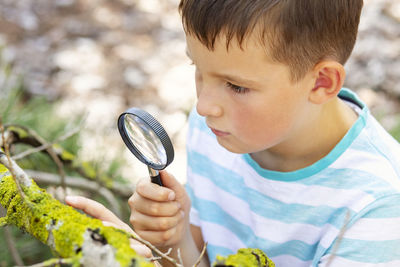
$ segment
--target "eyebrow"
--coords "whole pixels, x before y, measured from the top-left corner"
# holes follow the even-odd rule
[[[254,87],[258,85],[258,83],[252,80],[247,79],[239,77],[226,74],[214,73],[212,73],[210,74],[216,77],[231,81],[234,83],[240,84],[253,86]],[[188,58],[192,60],[191,56],[188,49],[186,47],[185,52]]]
[[[245,85],[248,85],[252,87],[255,87],[259,84],[255,81],[251,80],[236,76],[234,76],[226,74],[215,73],[211,73],[211,75],[227,80],[231,81],[234,83]]]

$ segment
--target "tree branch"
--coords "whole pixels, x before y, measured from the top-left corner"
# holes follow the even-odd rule
[[[122,230],[111,227],[104,226],[100,220],[88,217],[88,216],[77,211],[71,207],[63,204],[53,198],[42,189],[38,187],[34,181],[31,181],[31,185],[25,188],[26,196],[33,207],[29,207],[27,201],[22,201],[21,197],[16,191],[16,187],[11,175],[4,165],[0,164],[0,204],[7,209],[7,214],[4,219],[7,224],[12,224],[29,233],[40,241],[52,248],[52,250],[63,258],[78,258],[80,263],[87,267],[103,267],[114,266],[129,267],[134,261],[138,267],[147,267],[154,266],[151,262],[137,255],[135,251],[130,247],[130,234]]]
[[[3,165],[8,166],[7,168],[9,169],[11,173],[18,190],[18,191],[21,196],[21,198],[25,199],[25,195],[21,188],[20,182],[21,183],[25,185],[25,184],[29,184],[29,179],[26,179],[23,174],[21,174],[19,166],[15,165],[14,163],[10,157],[9,150],[9,145],[7,141],[6,143],[5,132],[4,127],[2,123],[2,119],[0,116],[0,129],[2,142],[4,146],[4,154],[0,148],[0,161]]]
[[[68,264],[73,265],[77,260],[74,258],[65,258],[67,259],[59,258],[61,259],[55,258],[57,259],[50,259],[41,263],[36,264],[28,266],[22,266],[23,264],[20,266],[14,266],[17,267],[43,267],[58,266],[62,264]]]
[[[85,179],[77,177],[66,176],[66,180],[65,181],[67,186],[89,191],[103,196],[110,205],[111,210],[120,218],[122,214],[120,206],[117,200],[114,196],[112,192],[106,188],[100,185],[99,183]],[[31,170],[24,170],[30,177],[33,177],[36,182],[40,184],[51,185],[60,185],[61,181],[59,176],[49,173],[42,172]]]
[[[205,242],[203,246],[203,248],[198,259],[193,266],[194,267],[196,267],[200,264],[201,260],[204,256],[206,251],[207,245],[209,243]]]
[[[32,148],[20,153],[21,154],[16,155],[12,157],[16,161],[21,159],[32,154],[46,150],[56,144],[61,142],[78,133],[81,129],[81,127],[78,127],[70,131],[59,137],[51,143],[45,143],[38,147]]]

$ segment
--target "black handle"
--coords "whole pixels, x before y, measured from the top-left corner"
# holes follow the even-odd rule
[[[156,174],[158,175],[152,176],[151,177],[151,182],[157,184],[161,186],[163,186],[161,179],[160,173]]]

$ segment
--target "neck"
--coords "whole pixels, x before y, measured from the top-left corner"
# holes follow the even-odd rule
[[[352,126],[357,119],[357,114],[340,99],[337,98],[322,106],[318,116],[304,124],[301,128],[294,130],[295,133],[285,141],[269,149],[251,154],[252,158],[263,168],[278,171],[285,172],[294,171],[311,165],[326,156],[341,140]]]

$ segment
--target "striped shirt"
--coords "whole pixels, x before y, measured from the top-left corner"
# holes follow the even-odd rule
[[[226,255],[236,253],[237,249],[249,247],[262,249],[275,263],[277,267],[318,266],[374,267],[378,266],[399,267],[400,261],[400,146],[371,115],[368,109],[354,93],[347,89],[342,89],[339,96],[359,113],[358,119],[343,138],[328,155],[308,167],[291,172],[280,172],[263,169],[247,154],[236,154],[228,151],[219,145],[214,135],[206,125],[205,120],[194,111],[191,113],[187,147],[188,159],[188,178],[186,188],[192,202],[190,217],[191,223],[201,228],[204,241],[208,242],[208,255],[212,263],[217,255]]]

